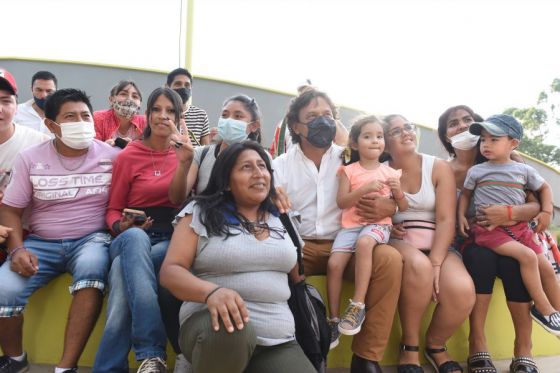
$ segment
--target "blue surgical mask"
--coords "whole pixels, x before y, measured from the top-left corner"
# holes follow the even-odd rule
[[[220,117],[218,121],[218,135],[222,140],[224,142],[229,145],[240,142],[248,138],[246,132],[248,123],[244,121],[238,120],[231,118],[224,118]]]

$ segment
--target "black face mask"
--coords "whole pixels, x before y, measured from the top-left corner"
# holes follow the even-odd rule
[[[46,101],[49,97],[50,96],[43,97],[45,98],[40,99],[34,96],[33,97],[34,101],[37,106],[38,107],[42,110],[44,110],[44,108]]]
[[[306,139],[310,144],[319,148],[326,148],[330,147],[335,137],[336,131],[336,125],[334,119],[322,116],[316,118],[307,125],[308,133]]]
[[[175,92],[178,93],[182,100],[183,105],[184,104],[188,101],[191,96],[192,91],[188,88],[180,88],[178,89],[174,89]]]

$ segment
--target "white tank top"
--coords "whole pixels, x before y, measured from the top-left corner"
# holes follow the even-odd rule
[[[404,193],[409,205],[408,210],[401,212],[399,212],[393,216],[393,223],[396,224],[405,221],[423,221],[435,223],[435,188],[432,181],[432,174],[435,157],[430,155],[422,154],[422,173],[420,190],[416,194]]]

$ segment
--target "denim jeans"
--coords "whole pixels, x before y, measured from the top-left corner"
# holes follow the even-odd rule
[[[110,235],[105,232],[95,232],[77,239],[51,240],[42,239],[32,234],[23,242],[26,249],[37,256],[39,269],[36,274],[30,277],[21,276],[10,269],[10,261],[6,261],[0,268],[0,317],[12,317],[21,314],[30,296],[37,290],[46,285],[53,279],[59,275],[68,272],[73,275],[73,282],[69,289],[71,294],[81,289],[88,288],[95,288],[104,291],[109,264],[108,248],[110,241]]]
[[[109,284],[110,288],[105,329],[97,354],[93,368],[93,372],[128,372],[128,353],[132,345],[137,361],[155,357],[166,359],[166,335],[158,302],[158,274],[169,244],[170,234],[149,234],[138,228],[129,228],[114,239],[110,247],[110,256],[113,261],[109,275]]]

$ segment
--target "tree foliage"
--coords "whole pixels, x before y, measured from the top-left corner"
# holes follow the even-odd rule
[[[517,118],[524,127],[524,136],[519,147],[520,151],[545,162],[558,166],[560,165],[560,149],[559,144],[551,144],[547,141],[550,134],[550,129],[554,126],[560,126],[560,78],[555,78],[548,89],[539,93],[536,106],[525,108],[508,108],[503,112]]]

